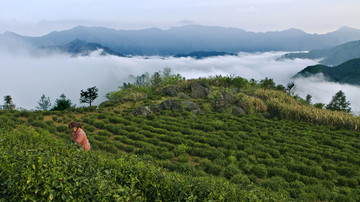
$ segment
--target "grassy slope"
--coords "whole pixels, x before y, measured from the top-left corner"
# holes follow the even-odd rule
[[[126,187],[120,193],[112,186],[100,189],[94,185],[95,193],[111,193],[116,196],[123,197],[128,200],[137,199],[153,199],[172,200],[196,197],[200,199],[256,199],[337,200],[356,200],[360,195],[360,167],[359,154],[360,144],[358,132],[359,118],[348,114],[317,109],[311,106],[304,105],[282,92],[255,88],[244,88],[234,95],[251,114],[241,117],[218,113],[213,110],[213,101],[220,91],[232,88],[209,80],[213,96],[201,99],[190,99],[200,106],[202,113],[193,120],[191,112],[164,111],[148,116],[133,116],[129,114],[137,107],[150,104],[157,104],[166,98],[162,97],[117,103],[106,103],[98,110],[91,108],[80,109],[64,112],[20,112],[2,114],[2,123],[11,129],[16,128],[23,122],[46,134],[41,130],[49,131],[50,135],[66,141],[71,140],[66,126],[71,120],[83,121],[84,127],[92,146],[91,154],[77,154],[76,159],[85,167],[87,161],[102,161],[95,166],[98,171],[87,168],[81,176],[92,176],[88,172],[93,173],[109,171],[112,177],[119,169],[124,173],[130,172],[135,179],[142,179],[133,186],[131,181],[111,181],[103,174],[97,180]],[[46,151],[50,156],[59,153],[59,159],[74,158],[61,147],[51,150],[51,144]],[[28,128],[9,133],[13,136],[33,133]],[[1,146],[8,148],[2,154],[2,158],[15,150],[3,141]],[[43,197],[30,192],[31,188],[25,187],[26,192],[17,196]],[[277,116],[268,120],[262,116],[263,111]],[[114,161],[112,157],[105,157],[104,154],[119,155],[120,159]],[[26,178],[18,176],[23,186],[27,186]],[[17,165],[18,162],[14,156],[12,162]],[[127,158],[136,159],[127,164]],[[69,187],[76,186],[75,179]],[[60,169],[71,169],[66,165]],[[46,186],[40,182],[39,188]],[[64,193],[56,189],[55,193]],[[22,141],[16,144],[27,144]],[[37,158],[30,155],[26,158]],[[137,154],[140,158],[131,156]],[[4,162],[1,166],[8,166]],[[153,179],[157,183],[150,183]]]

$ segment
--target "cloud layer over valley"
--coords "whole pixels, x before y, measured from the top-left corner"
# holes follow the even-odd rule
[[[292,60],[275,60],[284,53],[279,52],[253,53],[255,54],[241,53],[237,56],[226,56],[209,58],[198,60],[192,58],[154,57],[134,57],[130,58],[111,56],[101,56],[96,52],[89,56],[81,57],[70,57],[69,55],[55,54],[44,57],[20,56],[3,52],[0,56],[0,66],[1,70],[0,81],[0,105],[3,104],[3,96],[11,95],[16,106],[34,110],[42,94],[50,97],[52,104],[63,93],[78,106],[82,106],[79,102],[80,90],[95,86],[99,87],[99,95],[94,104],[99,104],[106,100],[105,94],[112,91],[116,91],[124,82],[132,82],[132,75],[136,76],[146,72],[153,73],[167,67],[171,68],[173,73],[178,73],[187,78],[194,78],[221,75],[233,75],[258,80],[268,77],[274,79],[276,83],[285,85],[290,82],[292,76],[307,66],[316,64],[316,61],[300,59]],[[297,92],[302,98],[311,93],[313,97],[313,103],[318,102],[328,103],[338,90],[342,89],[351,103],[354,111],[360,111],[360,87],[331,83],[319,78],[296,79]]]

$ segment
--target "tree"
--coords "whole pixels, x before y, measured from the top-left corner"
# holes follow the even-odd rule
[[[330,102],[326,107],[326,109],[334,110],[336,111],[340,111],[351,112],[350,103],[349,101],[346,101],[346,97],[344,93],[340,90],[333,96],[331,101]]]
[[[171,68],[167,67],[164,68],[162,74],[163,72],[163,77],[166,78],[171,76]]]
[[[267,78],[266,76],[266,78],[261,80],[260,82],[260,86],[265,89],[275,89],[276,87],[276,85],[272,78]]]
[[[89,103],[90,107],[92,103],[98,96],[98,87],[97,89],[95,85],[94,87],[89,88],[85,91],[81,90],[80,96],[81,95],[80,99],[80,103]]]
[[[2,108],[4,109],[2,110],[14,111],[16,107],[14,103],[13,104],[12,99],[10,95],[6,95],[8,96],[4,96],[4,100],[5,102]]]
[[[312,100],[311,102],[312,99],[312,96],[309,94],[307,94],[305,102],[309,105],[311,105]]]
[[[153,88],[154,89],[158,89],[156,88],[160,87],[160,85],[162,81],[161,76],[159,72],[155,72],[152,77],[151,80],[151,84]]]
[[[315,103],[313,106],[319,109],[323,109],[325,105],[324,103]]]
[[[149,73],[145,72],[147,73],[142,74],[141,76],[137,76],[136,79],[135,83],[134,84],[138,86],[148,86],[150,83],[150,77]]]
[[[51,106],[51,102],[49,96],[47,99],[46,96],[43,94],[38,103],[39,106],[35,107],[39,110],[45,111],[49,110]]]
[[[53,109],[53,110],[57,110],[62,111],[73,107],[70,99],[66,99],[66,96],[63,94],[61,94],[60,97],[60,99],[56,99],[54,108]]]
[[[287,88],[286,89],[288,94],[292,96],[293,94],[294,96],[294,92],[296,87],[295,88],[295,84],[293,81],[292,83],[289,83],[287,84]]]

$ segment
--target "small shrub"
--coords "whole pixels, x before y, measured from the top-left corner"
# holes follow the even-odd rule
[[[240,173],[239,173],[235,175],[231,178],[231,182],[245,186],[248,186],[250,183],[250,181],[248,177],[247,176]]]
[[[109,137],[112,136],[112,133],[104,130],[101,130],[97,133],[101,136]]]
[[[256,165],[251,169],[251,173],[252,173],[257,176],[257,177],[262,178],[266,177],[267,173],[267,171],[265,167],[265,166],[260,165]]]
[[[94,126],[90,125],[85,125],[84,128],[85,131],[94,132],[96,128]]]
[[[235,165],[231,164],[225,168],[224,173],[224,177],[228,179],[232,179],[231,178],[239,173],[240,173],[240,171]]]
[[[185,153],[184,153],[180,155],[179,156],[177,160],[179,163],[185,163],[189,162],[190,157],[189,154]]]
[[[105,126],[105,125],[104,121],[96,121],[93,123],[93,127],[94,126],[97,128],[103,129]]]
[[[56,129],[57,131],[61,133],[61,132],[65,132],[69,131],[68,127],[63,125],[59,126],[57,126]]]

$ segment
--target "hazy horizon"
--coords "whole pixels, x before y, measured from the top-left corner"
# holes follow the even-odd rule
[[[192,24],[197,24],[205,26],[216,26],[240,28],[249,31],[255,32],[278,31],[294,28],[300,29],[308,33],[315,33],[322,34],[336,30],[343,26],[347,26],[359,29],[360,25],[360,0],[346,0],[342,1],[330,0],[320,0],[316,1],[304,0],[257,0],[249,1],[227,0],[198,0],[194,1],[186,0],[177,0],[169,1],[161,0],[151,1],[139,0],[133,1],[101,0],[94,0],[90,1],[84,0],[75,1],[71,0],[55,0],[51,1],[43,0],[26,1],[22,0],[0,1],[0,33],[9,31],[28,36],[41,36],[53,31],[67,30],[79,25],[95,27],[106,27],[116,29],[142,29],[154,27],[162,29],[167,29],[171,27]]]
[[[8,30],[1,33],[0,31],[0,35],[5,33],[7,32],[11,32],[22,36],[35,37],[40,37],[44,36],[53,32],[58,32],[65,31],[73,29],[77,27],[87,27],[102,28],[118,30],[125,30],[130,31],[137,30],[158,29],[165,31],[175,28],[187,26],[191,25],[195,26],[214,27],[236,29],[241,29],[247,32],[260,33],[275,32],[279,32],[288,30],[295,29],[301,30],[308,34],[325,34],[329,33],[334,32],[344,27],[347,27],[360,30],[360,28],[347,26],[345,25],[339,27],[333,30],[329,30],[328,32],[322,33],[316,33],[306,32],[306,31],[299,28],[293,27],[291,27],[279,30],[275,30],[255,31],[247,30],[240,27],[227,27],[207,25],[196,24],[192,24],[173,26],[167,27],[169,28],[151,27],[138,28],[130,29],[118,29],[113,27],[99,26],[95,26],[78,24],[72,27],[61,29],[54,30],[38,35],[31,35],[22,34],[17,32],[11,31]]]

